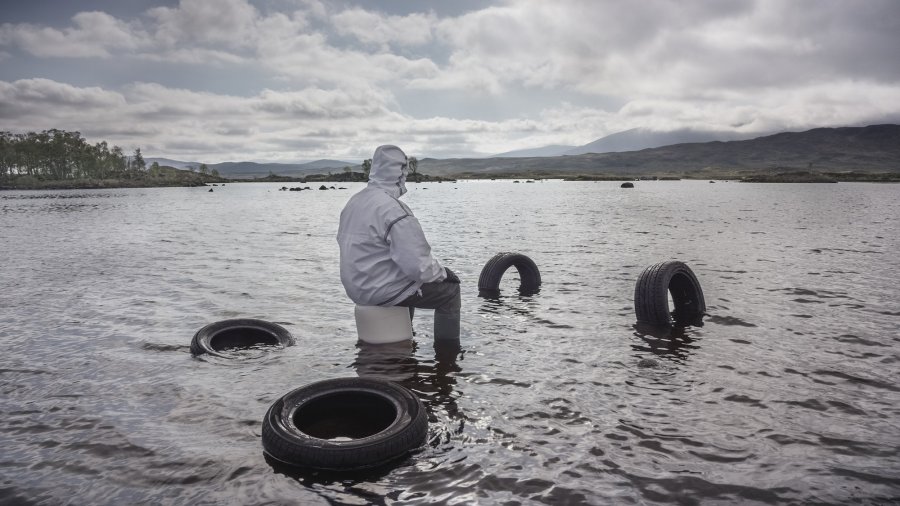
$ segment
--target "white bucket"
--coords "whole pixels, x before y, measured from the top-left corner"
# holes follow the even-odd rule
[[[355,316],[359,340],[375,344],[399,342],[413,338],[411,321],[408,308],[403,306],[369,306],[355,305]]]

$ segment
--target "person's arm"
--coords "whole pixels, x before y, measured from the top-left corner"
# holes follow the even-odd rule
[[[430,246],[418,221],[413,215],[407,215],[394,223],[387,235],[387,241],[389,245],[392,259],[400,268],[404,274],[414,281],[425,283],[445,280],[446,274],[443,266],[432,256]]]

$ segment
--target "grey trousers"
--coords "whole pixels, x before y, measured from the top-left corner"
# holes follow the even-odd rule
[[[460,287],[459,283],[452,283],[443,282],[424,283],[419,291],[396,305],[408,307],[412,319],[415,308],[434,309],[434,340],[441,340],[460,339],[460,312],[461,308]]]

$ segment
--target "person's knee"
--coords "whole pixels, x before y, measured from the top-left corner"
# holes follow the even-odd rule
[[[461,297],[458,288],[455,293],[442,305],[440,309],[448,312],[459,313],[461,306]]]
[[[457,283],[448,283],[452,285],[445,303],[442,305],[449,308],[458,310],[461,306],[461,296],[460,285]]]

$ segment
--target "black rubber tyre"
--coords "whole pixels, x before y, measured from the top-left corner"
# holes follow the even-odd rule
[[[485,265],[480,273],[478,285],[480,294],[498,294],[501,280],[506,271],[513,265],[520,274],[520,292],[531,293],[538,291],[541,284],[541,276],[536,264],[528,257],[522,254],[513,252],[501,252],[490,259]]]
[[[687,325],[696,324],[701,321],[706,309],[703,293],[697,278],[687,265],[679,261],[665,261],[647,267],[640,275],[635,286],[634,304],[638,322],[654,325]],[[668,301],[668,293],[670,293],[675,306],[674,312],[670,312]]]
[[[190,347],[192,355],[208,354],[218,356],[224,356],[220,351],[231,348],[241,348],[262,345],[278,346],[283,347],[295,345],[294,337],[283,327],[274,323],[256,319],[230,319],[209,324],[200,329],[193,337]]]
[[[407,388],[389,381],[370,378],[341,378],[317,382],[291,391],[275,402],[268,410],[263,421],[262,438],[264,452],[276,461],[296,467],[329,470],[348,470],[374,467],[404,456],[424,443],[427,435],[427,415],[421,400]]]
[[[620,185],[621,188],[634,188],[634,184],[630,182],[625,182]]]

